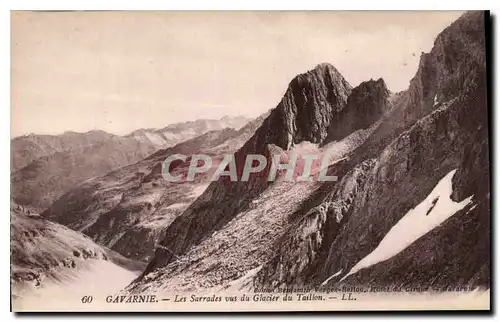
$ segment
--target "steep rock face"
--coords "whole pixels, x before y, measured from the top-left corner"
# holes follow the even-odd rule
[[[449,101],[457,95],[463,98],[467,97],[484,85],[486,74],[485,67],[484,12],[467,12],[438,35],[430,52],[421,54],[420,62],[415,76],[411,79],[408,90],[395,94],[392,99],[392,108],[384,118],[382,123],[369,139],[359,148],[360,152],[355,155],[353,163],[361,162],[365,158],[375,157],[392,141],[399,135],[410,128],[417,120],[431,112],[442,103]]]
[[[477,89],[478,84],[482,82],[485,77],[484,62],[485,64],[484,17],[484,12],[468,12],[439,34],[430,53],[422,53],[417,73],[410,83],[407,101],[410,108],[406,109],[405,118],[409,122],[424,115],[430,111],[437,102],[445,102],[455,97],[457,93],[465,97]]]
[[[338,71],[331,64],[321,64],[314,69],[304,74],[299,75],[292,80],[284,97],[275,110],[266,132],[270,133],[267,143],[272,143],[286,150],[290,148],[293,144],[308,141],[312,143],[322,143],[327,136],[327,130],[335,116],[345,108],[348,97],[351,91],[351,87]]]
[[[221,228],[233,218],[239,212],[248,208],[250,202],[268,187],[267,175],[269,171],[272,152],[268,146],[274,145],[283,150],[287,150],[296,144],[305,141],[321,144],[326,138],[330,124],[334,117],[345,108],[351,87],[334,67],[328,64],[321,64],[314,69],[304,74],[299,75],[291,81],[283,98],[276,108],[272,110],[261,126],[255,133],[235,154],[238,177],[240,178],[247,154],[260,154],[266,156],[268,162],[266,168],[258,174],[252,175],[248,182],[232,182],[222,179],[217,182],[213,182],[201,196],[180,216],[169,226],[161,243],[162,247],[157,249],[154,257],[144,274],[169,263],[173,258],[185,252],[192,246],[197,244],[214,231]]]
[[[471,127],[466,115],[480,107],[485,108],[484,99],[483,100],[453,101],[421,120],[387,147],[376,160],[368,159],[344,176],[331,193],[318,205],[309,210],[276,246],[277,254],[256,275],[253,282],[255,286],[277,287],[282,286],[313,286],[346,285],[371,287],[398,286],[441,289],[450,285],[471,286],[489,286],[489,276],[489,174],[486,131],[479,135],[487,120],[483,115],[482,122]],[[362,270],[341,281],[360,260],[370,254],[403,216],[422,201],[442,177],[453,169],[459,169],[454,177],[452,197],[457,203],[473,195],[473,202],[442,224],[425,235],[400,253],[388,260]]]
[[[331,172],[341,174],[348,168],[361,164],[376,156],[375,165],[365,175],[364,185],[352,197],[349,203],[337,196],[335,200],[344,214],[349,210],[349,215],[333,226],[326,224],[339,218],[338,211],[325,211],[331,204],[328,198],[310,210],[304,209],[305,217],[291,232],[290,236],[278,245],[278,254],[254,277],[254,285],[272,286],[305,284],[323,286],[343,284],[372,286],[403,285],[441,288],[447,285],[489,286],[489,168],[485,65],[484,56],[475,51],[485,51],[477,44],[484,44],[483,13],[467,13],[438,36],[430,56],[426,55],[408,91],[399,94],[393,108],[369,141],[354,151],[346,163],[332,167]],[[402,217],[423,200],[443,177],[454,169],[458,169],[453,178],[452,198],[456,203],[472,196],[472,203],[439,226],[431,230],[394,257],[346,277],[356,264],[373,252],[377,246]],[[340,181],[333,191],[345,190],[345,181]],[[433,62],[430,58],[439,54],[445,55]],[[402,115],[406,117],[403,122],[396,122]],[[452,73],[449,66],[457,68]],[[429,97],[437,97],[430,103]],[[457,56],[464,60],[456,62]],[[432,214],[432,206],[427,212]],[[326,257],[324,247],[328,248]]]
[[[195,153],[205,154],[214,156],[214,168],[225,153],[232,153],[246,141],[262,123],[262,118],[258,118],[237,131],[229,128],[210,132],[177,145],[171,148],[161,150],[136,163],[111,172],[103,176],[91,179],[69,191],[51,205],[42,215],[76,230],[83,232],[100,244],[108,247],[128,257],[144,260],[149,260],[164,229],[204,191],[213,173],[213,169],[204,175],[198,176],[191,182],[167,182],[162,175],[162,164],[167,156],[175,154],[184,154],[188,156]],[[175,171],[186,174],[190,158],[185,162],[177,165]]]
[[[444,110],[439,110],[418,122],[409,132],[405,132],[382,152],[364,191],[360,194],[355,202],[355,210],[342,231],[331,245],[328,258],[325,263],[323,274],[319,274],[318,283],[341,270],[346,274],[352,267],[364,257],[371,253],[389,231],[410,209],[414,207],[429,194],[432,189],[445,174],[459,167],[461,156],[464,152],[463,147],[470,138],[472,134],[467,132],[460,125],[461,115],[460,110],[462,102],[457,102]],[[469,261],[461,255],[460,260]]]
[[[254,286],[265,286],[271,288],[292,285],[299,287],[303,285],[309,285],[314,279],[322,264],[328,255],[329,247],[352,211],[353,200],[357,193],[362,190],[368,174],[375,164],[374,160],[367,160],[348,172],[329,194],[318,205],[311,208],[306,214],[299,218],[289,231],[285,234],[286,238],[279,241],[276,256],[262,267],[256,275]]]
[[[462,141],[462,149],[460,160],[456,163],[457,171],[452,179],[453,189],[451,199],[458,202],[472,196],[471,203],[398,254],[388,260],[364,269],[346,279],[343,283],[361,285],[399,285],[403,287],[417,287],[442,290],[455,285],[463,287],[490,287],[490,238],[491,234],[490,217],[490,184],[487,115],[484,87],[482,91],[478,91],[471,98],[460,102],[462,106],[450,116],[460,121],[461,129],[467,133],[467,137]]]
[[[375,81],[373,80],[363,82],[352,90],[352,92],[347,101],[347,107],[337,114],[334,122],[331,122],[327,141],[333,141],[341,139],[358,129],[366,128],[376,121],[385,113],[389,110],[391,105],[389,101],[390,93],[384,81],[381,78]]]

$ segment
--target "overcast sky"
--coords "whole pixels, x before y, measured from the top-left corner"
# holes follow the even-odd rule
[[[12,136],[33,133],[57,134],[68,130],[80,132],[99,129],[118,134],[125,134],[139,128],[160,128],[172,123],[204,118],[219,118],[225,115],[258,116],[278,104],[291,78],[324,62],[332,63],[353,87],[365,80],[382,77],[393,92],[406,89],[417,68],[420,53],[429,51],[437,34],[460,16],[461,12],[190,12],[139,12],[21,13],[12,13]]]

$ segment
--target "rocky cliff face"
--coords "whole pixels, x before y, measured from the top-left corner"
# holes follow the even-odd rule
[[[468,12],[459,19],[446,28],[437,36],[433,47],[429,53],[421,53],[420,61],[416,74],[411,80],[407,90],[396,94],[391,97],[392,107],[385,117],[382,123],[360,149],[362,152],[356,154],[354,163],[359,162],[366,157],[375,157],[392,141],[403,132],[407,130],[419,119],[435,109],[439,105],[453,99],[457,96],[466,97],[485,84],[486,72],[484,67],[485,61],[484,21],[482,12]]]
[[[484,68],[485,58],[484,21],[482,12],[468,12],[439,34],[430,53],[422,53],[419,68],[415,76],[410,83],[409,94],[409,104],[412,108],[406,110],[406,118],[410,121],[428,113],[436,103],[448,101],[457,95],[466,96],[475,91],[484,80],[486,74]]]
[[[388,119],[405,114],[404,124],[411,124],[410,128],[400,133],[407,125],[393,128],[382,136],[370,141],[353,152],[351,164],[364,160],[356,166],[373,164],[371,169],[363,171],[363,180],[355,180],[357,192],[347,198],[339,196],[341,192],[353,190],[349,172],[334,188],[334,197],[327,195],[322,203],[309,211],[282,243],[276,257],[262,268],[254,280],[255,285],[275,286],[304,284],[319,286],[343,284],[373,286],[402,285],[442,288],[447,285],[489,286],[489,238],[489,172],[487,148],[488,143],[484,55],[476,54],[484,41],[484,33],[479,32],[483,25],[483,16],[479,13],[468,13],[445,30],[437,39],[431,54],[423,56],[419,69],[408,90],[400,96],[408,100],[395,106]],[[443,177],[454,169],[458,169],[453,178],[452,198],[458,203],[472,195],[472,201],[441,225],[428,231],[422,238],[387,261],[384,258],[372,266],[357,270],[365,258],[372,260],[379,245],[385,246],[383,240],[407,214],[424,200]],[[372,144],[383,142],[396,136],[385,148]],[[376,147],[365,155],[366,146]],[[342,168],[332,168],[333,173],[340,173]],[[423,216],[432,214],[432,205]],[[427,101],[431,97],[437,97],[433,102]],[[456,63],[457,56],[463,59]],[[434,206],[440,198],[433,200]],[[374,135],[383,133],[380,129]],[[478,184],[481,177],[484,184]],[[442,57],[433,61],[432,57]]]
[[[352,212],[354,199],[363,189],[369,173],[375,165],[375,160],[369,159],[348,172],[336,186],[333,191],[326,189],[326,197],[317,205],[300,211],[296,221],[285,235],[287,237],[277,244],[278,249],[275,256],[261,268],[255,277],[255,286],[278,287],[292,285],[298,287],[310,284],[322,269],[322,265],[328,256],[329,248]]]
[[[260,146],[267,144],[275,144],[283,149],[287,150],[295,144],[305,141],[313,143],[321,143],[326,139],[330,125],[335,116],[345,108],[351,87],[338,71],[331,64],[320,64],[314,69],[304,74],[299,75],[292,80],[281,102],[271,114],[268,120],[257,134],[255,145]]]
[[[484,13],[472,12],[464,15],[439,35],[431,52],[422,56],[418,70],[407,91],[391,95],[382,80],[365,82],[353,90],[331,66],[323,65],[293,80],[283,99],[253,136],[238,152],[239,161],[248,153],[270,154],[271,149],[287,155],[307,141],[318,144],[316,152],[324,152],[328,149],[339,151],[342,146],[346,146],[329,167],[329,173],[341,177],[338,182],[300,184],[279,182],[270,184],[256,178],[247,183],[213,182],[202,195],[169,226],[159,248],[143,275],[129,287],[129,291],[143,291],[151,288],[184,291],[202,288],[248,286],[310,286],[353,285],[442,287],[446,285],[489,287],[489,168],[484,35]],[[353,141],[361,133],[367,133],[368,137]],[[294,198],[286,191],[294,191]]]
[[[346,108],[336,115],[334,122],[330,124],[327,141],[333,141],[341,139],[347,136],[351,133],[359,129],[365,128],[369,126],[390,110],[391,104],[389,101],[390,93],[383,79],[375,80],[363,82],[355,88],[354,88],[348,98]]]

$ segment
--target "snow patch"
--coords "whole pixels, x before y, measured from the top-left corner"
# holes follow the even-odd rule
[[[170,140],[170,141],[174,140],[179,141],[185,140],[196,136],[202,133],[198,133],[193,129],[185,129],[180,132],[176,133],[171,132],[167,130],[160,133],[163,135],[166,140]]]
[[[437,99],[437,93],[434,97],[433,104],[433,106],[435,106],[439,104],[439,103]]]
[[[343,160],[348,153],[356,148],[362,144],[378,127],[383,121],[379,120],[373,123],[369,128],[356,130],[346,137],[338,141],[334,141],[327,144],[323,147],[323,154],[327,155],[329,159],[329,165]]]
[[[209,184],[205,184],[197,186],[191,191],[191,195],[197,197],[199,196],[205,191]]]
[[[85,266],[80,268],[62,268],[64,276],[62,280],[45,281],[42,287],[33,290],[18,300],[21,307],[38,308],[43,308],[48,305],[48,301],[56,302],[60,299],[65,299],[74,297],[76,301],[80,301],[83,295],[91,295],[96,299],[102,299],[106,296],[117,293],[137,277],[140,272],[133,272],[128,270],[108,261],[89,259],[85,261]]]
[[[190,204],[188,203],[181,202],[179,203],[175,203],[170,205],[164,208],[166,209],[175,210],[175,209],[188,208],[186,207]]]
[[[450,197],[452,190],[452,179],[457,170],[455,169],[442,178],[429,195],[418,205],[412,209],[395,224],[382,240],[375,250],[365,257],[354,266],[347,275],[342,278],[341,281],[364,268],[366,268],[391,258],[405,249],[418,239],[439,225],[472,202],[472,196],[469,197],[458,203],[453,201]]]
[[[148,191],[148,193],[146,193],[139,195],[133,195],[122,201],[122,206],[128,205],[145,204],[147,203],[154,204],[162,198],[163,191]]]
[[[297,144],[296,144],[292,147],[288,153],[293,152],[294,152],[299,155],[310,154],[314,154],[320,152],[319,144],[312,143],[309,141],[303,141]]]
[[[253,279],[260,270],[262,269],[263,265],[261,265],[257,267],[249,270],[241,277],[231,282],[225,287],[221,288],[226,290],[229,291],[240,291],[250,289]]]
[[[328,278],[323,282],[322,281],[321,286],[325,286],[330,280],[338,276],[342,273],[342,269],[340,270],[339,271]]]
[[[477,204],[474,204],[467,212],[467,214],[474,210],[477,206]]]
[[[149,141],[154,144],[157,145],[161,146],[167,143],[160,134],[152,132],[145,132],[144,134]]]

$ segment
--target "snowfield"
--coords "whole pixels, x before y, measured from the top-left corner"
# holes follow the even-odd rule
[[[357,263],[341,280],[361,270],[391,258],[402,251],[418,239],[470,204],[473,196],[471,196],[458,203],[453,201],[450,197],[452,193],[452,179],[457,170],[455,169],[442,178],[429,195],[421,203],[411,210],[395,225],[391,229],[382,240],[376,249]]]
[[[105,297],[117,293],[138,276],[140,272],[133,272],[119,266],[109,261],[89,259],[81,269],[65,268],[61,273],[63,277],[59,280],[55,280],[47,281],[38,288],[34,289],[23,297],[13,301],[13,309],[17,311],[25,309],[34,310],[50,310],[51,307],[58,307],[58,302],[62,300],[66,302],[74,302],[76,307],[82,303],[82,297],[91,295],[94,301],[104,302]]]
[[[14,310],[22,310],[24,305],[30,309],[42,308],[49,301],[55,302],[63,300],[81,303],[81,296],[113,292],[119,291],[133,280],[145,267],[145,263],[128,259],[111,250],[96,244],[89,238],[64,226],[49,221],[37,215],[27,216],[19,206],[13,206],[11,212],[11,283],[12,303]]]

